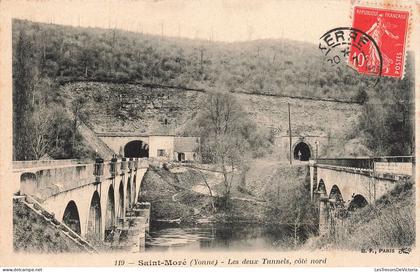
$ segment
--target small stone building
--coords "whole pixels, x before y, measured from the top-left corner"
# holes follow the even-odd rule
[[[199,158],[199,148],[200,142],[198,137],[187,137],[168,135],[149,135],[149,157],[156,158],[161,160],[178,161],[197,161]]]
[[[151,135],[148,137],[149,153],[149,157],[152,158],[156,158],[162,160],[174,160],[173,152],[174,150],[174,136],[172,135]]]
[[[175,137],[174,140],[174,160],[179,161],[198,161],[199,159],[200,138],[198,137]]]

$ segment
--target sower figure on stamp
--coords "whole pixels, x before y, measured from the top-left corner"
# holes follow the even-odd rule
[[[382,36],[385,34],[393,39],[397,40],[399,37],[398,35],[394,35],[391,31],[389,31],[384,23],[383,14],[379,14],[376,21],[366,33],[372,37],[376,42],[379,49],[381,49],[382,45]],[[379,54],[374,45],[370,43],[369,48],[369,57],[367,62],[367,66],[370,71],[376,73],[377,67],[381,66],[380,65],[380,61]],[[381,50],[383,61],[383,68],[388,72],[389,67],[393,62],[391,58],[390,58],[385,54]]]

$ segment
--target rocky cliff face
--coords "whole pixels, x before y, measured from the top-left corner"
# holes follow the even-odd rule
[[[181,133],[186,123],[194,118],[199,106],[198,102],[205,98],[205,93],[198,91],[183,90],[163,87],[148,87],[140,85],[130,84],[99,83],[95,82],[79,82],[75,83],[66,84],[63,88],[68,103],[78,95],[82,95],[88,98],[88,102],[86,108],[89,113],[88,124],[96,133],[119,132],[132,132],[148,134],[174,134]]]
[[[262,127],[270,128],[276,136],[283,136],[288,135],[288,104],[290,104],[292,136],[311,136],[332,137],[340,135],[348,128],[357,122],[361,107],[359,104],[353,104],[328,101],[281,97],[268,96],[255,94],[234,94],[241,103],[244,108],[250,115],[253,120]]]
[[[124,84],[89,82],[66,83],[62,88],[68,103],[78,95],[83,95],[89,99],[86,107],[89,112],[88,124],[96,133],[119,132],[132,132],[148,134],[188,134],[187,130],[189,123],[193,121],[199,109],[200,103],[206,99],[207,92],[163,87],[153,87],[136,84]],[[348,128],[356,123],[361,106],[357,104],[342,103],[338,102],[281,97],[236,93],[235,96],[254,121],[262,128],[270,129],[277,136],[287,135],[288,125],[288,102],[291,108],[292,130],[294,135],[306,136],[313,135],[325,137],[335,137],[342,134]]]

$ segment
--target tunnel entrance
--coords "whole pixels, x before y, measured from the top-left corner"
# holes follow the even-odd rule
[[[310,159],[311,155],[310,147],[305,142],[301,142],[297,144],[294,149],[294,159],[297,160],[303,161],[307,161]]]
[[[142,158],[149,157],[149,148],[148,144],[144,142],[139,140],[135,140],[130,142],[125,145],[124,150],[124,157],[129,158]]]
[[[71,229],[75,232],[80,235],[81,233],[80,220],[78,210],[76,205],[74,201],[70,201],[67,205],[64,212],[63,219],[62,221]]]

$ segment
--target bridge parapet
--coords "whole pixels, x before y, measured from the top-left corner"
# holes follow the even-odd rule
[[[130,158],[128,161],[123,159],[119,160],[118,161],[116,158],[104,163],[103,168],[104,166],[104,177],[108,178],[112,178],[118,175],[128,172],[135,171],[138,169],[146,169],[149,167],[149,163],[147,159],[135,158],[137,159]]]
[[[415,156],[387,156],[385,157],[367,157],[345,158],[319,158],[314,164],[321,165],[325,165],[338,167],[342,167],[348,169],[371,170],[377,173],[387,174],[402,175],[412,176],[415,162]]]
[[[120,169],[128,162],[121,160],[104,162],[100,162],[84,164],[74,164],[75,160],[66,160],[66,162],[57,162],[34,164],[27,164],[36,167],[25,168],[21,167],[25,164],[18,164],[14,171],[16,181],[15,183],[16,191],[20,190],[22,194],[34,195],[40,199],[45,199],[58,193],[91,184],[97,184],[106,179],[112,179],[115,175],[124,173]],[[136,161],[132,160],[130,164],[132,169],[128,169],[127,174],[140,168],[147,168],[148,164],[147,160]],[[67,163],[73,162],[72,165]]]
[[[24,169],[33,168],[58,167],[56,166],[73,165],[87,163],[80,160],[74,159],[66,159],[62,160],[42,160],[22,161],[13,161],[12,164],[14,170]]]
[[[338,166],[321,164],[317,164],[315,165],[319,168],[328,169],[336,171],[340,171],[370,177],[387,180],[394,181],[399,181],[409,179],[412,175],[407,171],[409,173],[399,173],[402,171],[396,171],[396,173],[384,171],[378,171],[372,169],[368,169],[349,167]]]
[[[374,172],[373,169],[358,168],[354,167],[338,166],[334,165],[322,164],[317,163],[316,166],[320,168],[329,169],[337,171],[341,171],[358,174],[368,176],[373,176]]]

